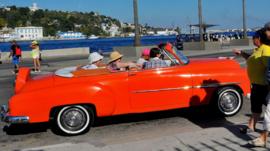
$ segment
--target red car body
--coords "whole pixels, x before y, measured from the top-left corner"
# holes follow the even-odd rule
[[[250,84],[247,76],[246,69],[242,68],[235,60],[227,59],[207,58],[209,59],[190,59],[189,64],[183,65],[179,64],[171,67],[146,70],[134,70],[119,72],[111,72],[107,69],[102,69],[90,70],[79,76],[69,78],[61,77],[53,74],[44,75],[31,78],[30,73],[30,69],[26,68],[21,68],[16,80],[15,95],[9,100],[8,109],[3,108],[2,111],[5,121],[12,123],[25,123],[48,122],[52,117],[54,109],[74,105],[88,105],[94,108],[95,116],[100,117],[117,115],[135,113],[141,113],[191,107],[191,106],[208,105],[215,98],[219,90],[225,87],[233,89],[242,95],[246,95],[250,93]],[[232,115],[238,112],[241,108],[242,102],[240,102],[239,107],[236,111],[224,114]]]

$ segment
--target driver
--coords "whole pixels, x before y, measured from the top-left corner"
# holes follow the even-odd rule
[[[165,51],[166,49],[167,51],[169,47],[170,48],[172,49],[173,46],[169,43],[162,43],[158,45],[158,48]],[[164,59],[167,64],[169,66],[171,66],[172,62],[170,60],[166,60],[164,58],[165,58],[165,55],[163,54],[161,54],[161,57],[160,57],[163,61]]]
[[[108,68],[113,71],[125,71],[131,68],[135,68],[139,69],[139,68],[135,63],[131,62],[122,62],[122,57],[124,56],[117,51],[113,51],[110,55],[110,60],[108,64]]]
[[[149,62],[145,62],[143,65],[143,69],[150,69],[155,68],[166,67],[170,66],[165,62],[167,61],[165,61],[160,58],[161,56],[161,50],[158,48],[152,48],[150,51],[150,60]]]

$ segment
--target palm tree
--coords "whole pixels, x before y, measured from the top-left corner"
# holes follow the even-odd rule
[[[135,37],[134,46],[140,46],[140,31],[139,26],[138,11],[138,2],[137,0],[133,0],[134,17],[135,31]]]

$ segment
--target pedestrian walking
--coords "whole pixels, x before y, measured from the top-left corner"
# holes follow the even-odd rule
[[[266,147],[268,135],[270,130],[270,91],[267,92],[269,92],[267,98],[266,97],[267,106],[264,112],[263,132],[261,133],[259,137],[253,140],[248,142],[251,145],[257,147]],[[265,25],[263,33],[262,41],[265,45],[265,52],[269,53],[270,51],[270,22],[266,24]],[[269,88],[270,88],[270,56],[265,56],[262,61],[262,64],[266,66],[267,66],[266,71],[264,72],[267,74],[261,77],[263,80],[264,78],[267,83]]]
[[[20,46],[19,46],[15,40],[13,40],[11,45],[10,50],[9,58],[12,57],[12,62],[14,66],[14,71],[12,71],[16,74],[18,71],[19,67],[20,59],[22,55],[22,51]]]
[[[40,68],[41,68],[40,62],[39,58],[40,60],[40,52],[39,43],[36,41],[32,41],[31,46],[32,50],[31,54],[33,59],[34,67],[34,72],[41,72]]]
[[[269,49],[267,45],[262,44],[262,39],[261,39],[263,32],[263,30],[258,30],[253,37],[253,42],[256,47],[253,51],[252,55],[247,53],[246,52],[235,49],[233,51],[235,54],[241,56],[246,59],[247,63],[247,66],[248,76],[250,80],[251,86],[251,110],[252,114],[249,120],[248,126],[240,129],[240,132],[245,134],[251,132],[255,131],[256,127],[256,124],[260,117],[262,112],[262,109],[263,105],[266,105],[266,99],[268,92],[268,87],[266,82],[264,78],[261,78],[264,76],[266,69],[266,65],[262,64],[263,57],[268,56],[270,56],[270,47]]]
[[[0,48],[0,64],[2,64],[2,50]]]

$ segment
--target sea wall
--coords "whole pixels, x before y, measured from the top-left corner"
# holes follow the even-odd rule
[[[74,56],[83,55],[89,55],[90,49],[89,51],[89,47],[84,47],[80,48],[70,48],[60,49],[46,50],[42,51],[42,56],[43,58],[56,57]],[[23,51],[22,54],[22,58],[25,59],[31,59],[31,51]],[[10,59],[9,56],[9,52],[2,52],[1,59],[2,61],[6,61]]]

